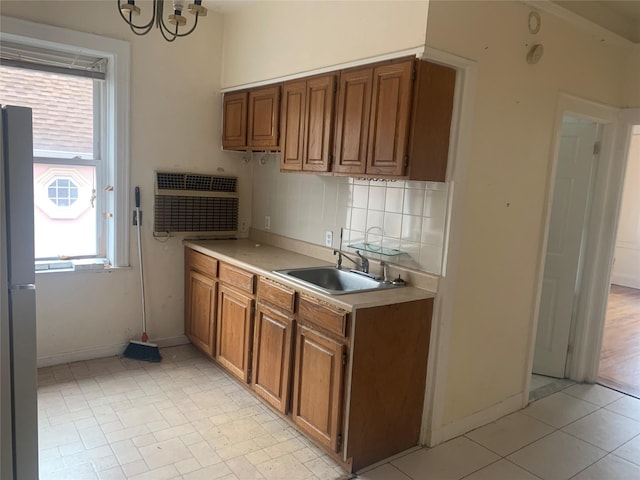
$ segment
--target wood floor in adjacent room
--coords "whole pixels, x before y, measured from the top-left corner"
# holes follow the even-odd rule
[[[640,290],[616,285],[611,285],[601,353],[598,382],[602,384],[640,398]]]

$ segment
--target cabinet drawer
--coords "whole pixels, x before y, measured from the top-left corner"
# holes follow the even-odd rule
[[[218,261],[214,258],[188,248],[185,250],[185,263],[192,269],[200,272],[212,277],[217,277],[217,271]]]
[[[250,294],[254,294],[254,274],[234,266],[224,263],[220,263],[219,272],[219,277],[220,281],[224,282]]]
[[[329,332],[345,337],[347,333],[348,312],[335,307],[331,307],[321,303],[313,298],[305,297],[301,297],[299,303],[298,319],[301,323],[305,323],[317,326]]]
[[[259,300],[271,304],[279,309],[290,313],[294,313],[295,307],[295,291],[284,286],[261,277],[259,277],[258,284],[258,296]]]

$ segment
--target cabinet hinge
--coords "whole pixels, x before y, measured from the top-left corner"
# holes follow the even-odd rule
[[[343,352],[342,357],[342,364],[343,366],[347,364],[347,353],[345,352]]]
[[[339,434],[337,438],[337,447],[338,451],[342,446],[342,443],[343,439],[342,434]]]
[[[593,150],[593,154],[596,155],[600,154],[601,147],[601,143],[602,142],[598,141],[594,143]]]
[[[249,368],[247,374],[247,383],[251,383],[252,379],[252,370],[253,369]]]
[[[416,81],[415,80],[417,76],[417,72],[416,67],[414,62],[414,65],[412,69],[411,78],[412,81]]]
[[[407,167],[409,162],[408,155],[405,155],[403,160],[404,164],[404,167]]]

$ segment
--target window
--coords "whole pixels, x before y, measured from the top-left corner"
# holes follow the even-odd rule
[[[114,266],[124,266],[128,264],[128,90],[129,43],[121,41],[3,17],[0,35],[0,104],[17,105],[31,107],[33,116],[34,165],[35,242],[36,260],[53,262],[60,258],[96,258],[101,264],[105,258]]]
[[[69,178],[55,178],[54,181],[49,184],[48,189],[48,199],[54,203],[58,207],[68,207],[74,204],[78,199],[78,186]]]

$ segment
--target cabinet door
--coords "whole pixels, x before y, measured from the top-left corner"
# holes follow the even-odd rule
[[[253,300],[222,284],[219,286],[218,303],[216,349],[216,360],[234,375],[247,383],[249,376],[253,320],[252,315]]]
[[[247,130],[248,145],[251,147],[260,147],[272,149],[279,149],[278,138],[280,85],[251,90],[249,93],[248,120],[249,119]]]
[[[366,168],[367,148],[369,129],[371,97],[373,74],[373,68],[341,71],[338,95],[336,122],[335,155],[333,171],[340,173],[364,173]]]
[[[335,75],[327,75],[307,80],[306,99],[306,107],[304,139],[303,171],[327,172],[330,170],[332,140],[333,136],[333,123],[335,80]]]
[[[187,288],[187,295],[185,299],[186,310],[185,315],[185,333],[192,343],[203,352],[210,356],[214,356],[215,320],[216,292],[216,286],[217,282],[211,278],[192,270],[188,271]]]
[[[247,106],[248,92],[236,92],[224,94],[223,103],[223,121],[222,144],[223,148],[234,149],[244,149],[247,144]]]
[[[281,122],[282,142],[281,162],[280,166],[281,170],[300,171],[302,169],[304,146],[304,135],[307,82],[303,80],[288,82],[283,85]]]
[[[411,180],[444,182],[446,178],[452,116],[455,92],[456,73],[454,69],[425,61],[418,61],[416,78],[414,86],[411,129],[408,154],[409,158],[408,175]]]
[[[258,305],[255,322],[254,333],[252,380],[252,385],[257,394],[264,399],[283,414],[287,412],[289,392],[290,388],[292,325],[291,319],[262,305]]]
[[[296,353],[294,371],[293,404],[292,418],[295,423],[310,436],[319,442],[335,451],[339,451],[340,446],[341,432],[343,375],[343,359],[344,349],[343,345],[304,326],[298,326],[296,338]]]
[[[400,62],[376,67],[373,76],[373,92],[371,104],[371,118],[369,132],[366,173],[374,175],[403,175],[408,141],[412,86],[412,77],[414,60],[407,60]]]

